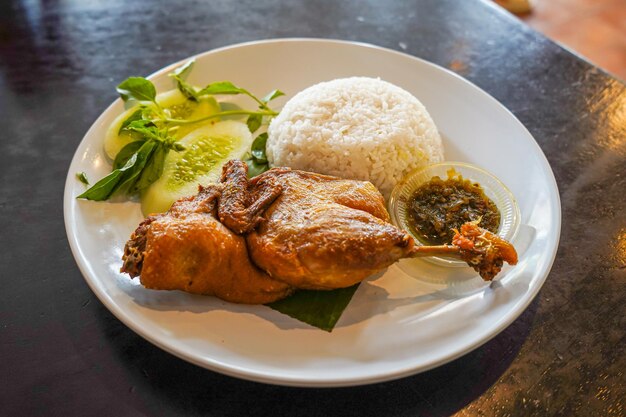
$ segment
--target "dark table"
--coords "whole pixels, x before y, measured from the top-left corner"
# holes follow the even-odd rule
[[[626,381],[626,210],[626,89],[623,83],[534,32],[488,2],[452,0],[376,1],[190,1],[185,4],[165,1],[6,0],[0,3],[0,148],[1,267],[0,324],[0,416],[71,415],[91,416],[162,415],[376,416],[509,415],[624,416]],[[362,387],[334,389],[300,389],[266,385],[234,379],[193,366],[149,344],[115,319],[88,288],[70,253],[63,222],[62,201],[64,182],[73,152],[89,126],[115,97],[114,86],[129,75],[150,73],[170,63],[206,50],[243,41],[277,37],[319,37],[363,41],[409,53],[458,72],[497,98],[523,122],[537,140],[555,172],[562,202],[563,226],[558,255],[542,291],[526,311],[500,335],[474,351],[440,368],[400,380]]]

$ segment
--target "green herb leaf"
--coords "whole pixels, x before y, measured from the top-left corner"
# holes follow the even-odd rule
[[[77,197],[95,201],[103,201],[109,198],[113,193],[124,176],[125,172],[133,169],[137,160],[137,154],[135,153],[122,168],[113,170],[111,173],[103,178],[83,193]]]
[[[160,143],[156,141],[145,141],[139,150],[131,158],[135,158],[136,161],[132,170],[128,170],[115,188],[112,193],[118,193],[133,194],[137,191],[136,184],[150,160],[154,150]]]
[[[198,101],[198,94],[193,86],[185,81],[187,77],[191,71],[195,63],[195,60],[191,59],[168,75],[176,81],[177,87],[182,94],[187,98],[194,101]]]
[[[248,178],[252,178],[268,170],[269,170],[269,165],[266,163],[260,164],[255,161],[254,158],[251,158],[245,161],[248,166]]]
[[[251,154],[255,161],[259,164],[267,164],[266,149],[266,143],[269,135],[265,132],[257,136],[253,142],[251,146]]]
[[[197,95],[202,95],[209,94],[213,95],[218,94],[228,95],[245,94],[249,94],[247,91],[236,86],[232,83],[228,81],[223,81],[221,82],[216,82],[208,85],[204,88],[199,91]]]
[[[249,116],[246,123],[251,133],[255,132],[261,127],[263,118],[262,115],[256,114]]]
[[[177,87],[179,90],[186,98],[194,101],[198,101],[199,96],[194,87],[190,85],[190,84],[183,80],[178,77],[174,77],[177,82]]]
[[[170,75],[173,75],[181,78],[184,79],[188,76],[192,69],[195,64],[195,59],[191,59],[184,64],[173,71]]]
[[[135,121],[142,120],[142,115],[143,117],[144,109],[142,105],[140,108],[139,108],[134,112],[125,120],[123,122],[118,132],[119,135],[124,129],[125,129],[133,122]]]
[[[149,120],[141,119],[143,120],[134,121],[129,124],[126,129],[130,131],[136,132],[142,135],[146,139],[150,139],[160,141],[169,141],[174,140],[168,135],[166,130],[159,130],[157,126],[153,122]]]
[[[85,172],[80,172],[76,174],[77,179],[86,185],[89,185],[89,181],[88,180]]]
[[[359,285],[359,283],[351,287],[327,291],[300,290],[288,298],[267,304],[269,307],[293,318],[299,320],[326,331],[331,332],[352,298]]]
[[[140,118],[140,119],[133,120],[129,122],[127,126],[125,127],[127,130],[131,130],[136,131],[142,133],[142,131],[147,129],[151,131],[153,131],[148,128],[156,127],[156,126],[152,120],[149,120],[144,118]]]
[[[117,154],[113,163],[113,170],[118,169],[124,166],[128,161],[141,147],[145,141],[143,140],[139,140],[131,142],[122,148]]]
[[[267,103],[272,100],[278,97],[286,95],[281,91],[276,89],[267,94],[266,96],[261,99],[262,102]]]
[[[142,77],[130,77],[117,86],[116,90],[125,102],[129,100],[144,101],[150,101],[156,103],[156,90],[152,82]]]
[[[140,177],[134,186],[134,190],[139,191],[147,187],[160,178],[163,172],[165,159],[169,150],[163,143],[157,143],[156,147],[142,172]]]

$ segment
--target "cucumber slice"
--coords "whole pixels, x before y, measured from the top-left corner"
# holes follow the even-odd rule
[[[243,159],[250,149],[253,138],[246,124],[241,122],[229,120],[206,125],[196,129],[179,141],[186,149],[180,152],[170,151],[165,161],[162,176],[142,193],[141,200],[142,210],[145,215],[159,213],[167,211],[173,202],[183,197],[196,194],[199,184],[207,185],[218,181],[224,163],[232,159]]]
[[[211,96],[204,97],[198,102],[187,99],[177,88],[157,95],[156,101],[165,111],[171,118],[191,120],[202,118],[220,111],[220,107],[217,101]],[[124,131],[120,133],[119,131],[124,121],[138,109],[135,105],[117,117],[109,127],[105,136],[104,145],[105,154],[113,161],[120,150],[129,143],[140,138],[136,133]],[[195,129],[203,125],[214,122],[219,119],[212,119],[207,122],[181,126],[176,130],[171,133],[177,138],[182,138]]]
[[[132,132],[125,131],[120,133],[119,131],[123,123],[131,114],[137,110],[137,107],[132,107],[124,112],[115,119],[109,127],[106,133],[104,141],[104,149],[107,156],[111,161],[115,159],[115,157],[124,146],[133,141],[138,139],[139,135]]]

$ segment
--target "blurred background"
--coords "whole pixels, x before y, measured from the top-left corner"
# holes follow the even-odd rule
[[[583,57],[606,70],[622,80],[626,80],[626,0],[493,0],[497,3],[514,14],[530,26],[575,53]]]

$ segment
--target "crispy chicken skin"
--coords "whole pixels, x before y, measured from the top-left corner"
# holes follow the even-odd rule
[[[414,240],[405,232],[390,224],[383,197],[371,183],[367,182],[340,179],[335,177],[277,167],[249,181],[253,186],[261,187],[269,183],[281,185],[282,192],[263,213],[263,220],[258,227],[246,236],[249,251],[254,263],[273,277],[298,288],[324,290],[348,287],[385,268],[410,253]]]
[[[292,287],[283,282],[275,280],[251,263],[244,238],[234,233],[217,220],[215,211],[217,199],[222,187],[213,186],[201,189],[198,195],[177,201],[166,214],[153,216],[142,222],[126,245],[122,271],[134,276],[140,275],[140,282],[147,288],[163,290],[180,290],[195,294],[214,295],[224,300],[237,303],[256,304],[268,303],[285,297],[293,291]]]

